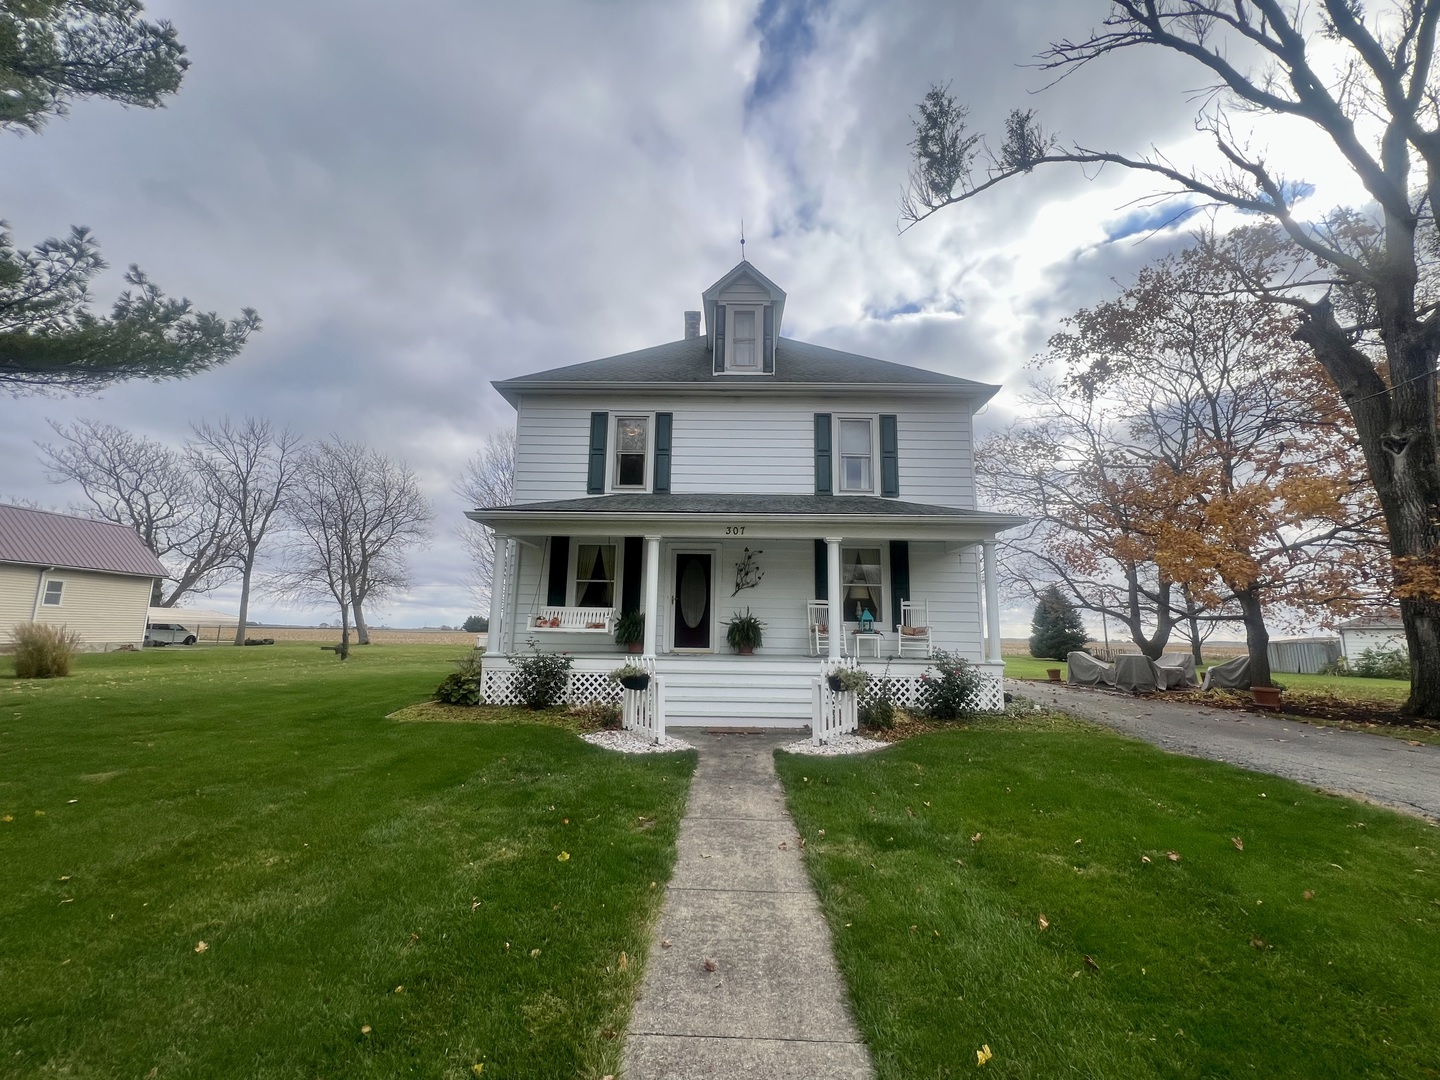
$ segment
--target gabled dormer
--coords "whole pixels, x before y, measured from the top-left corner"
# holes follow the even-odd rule
[[[711,351],[714,375],[773,375],[775,370],[775,344],[779,336],[786,294],[747,261],[743,260],[702,294],[708,339]]]

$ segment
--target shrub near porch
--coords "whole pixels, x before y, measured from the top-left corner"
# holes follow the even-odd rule
[[[802,758],[780,754],[777,761],[862,1028],[882,1078],[974,1075],[977,1051],[988,1044],[993,1054],[983,1074],[1010,1077],[1260,1076],[1265,1077],[1440,1076],[1440,828],[1230,766],[1169,755],[1111,733],[1057,718],[1005,718],[920,737],[865,758]]]
[[[81,655],[69,680],[16,681],[0,657],[0,863],[0,1076],[266,1077],[423,1075],[437,1077],[515,1077],[596,1076],[617,1070],[622,1032],[673,853],[693,755],[630,759],[591,748],[561,728],[522,723],[397,723],[386,714],[429,696],[456,656],[455,648],[372,646],[344,664],[310,646]]]

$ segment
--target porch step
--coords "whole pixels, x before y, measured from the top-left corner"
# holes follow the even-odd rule
[[[666,679],[666,702],[667,724],[679,726],[720,722],[732,726],[743,723],[764,726],[803,726],[811,720],[811,681],[820,671],[817,661],[770,661],[742,658],[731,660],[711,657],[693,660],[668,657],[659,665]]]

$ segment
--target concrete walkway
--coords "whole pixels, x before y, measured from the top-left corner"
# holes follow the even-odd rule
[[[771,757],[776,746],[797,739],[798,731],[759,735],[721,735],[685,730],[675,733],[698,746],[699,759],[679,837],[677,866],[655,931],[642,990],[625,1041],[623,1080],[677,1080],[763,1077],[769,1080],[856,1080],[873,1077],[870,1059],[849,1014],[845,987],[834,962],[830,934],[803,865],[795,826],[786,809]]]
[[[1440,820],[1440,746],[1413,746],[1397,738],[1307,724],[1297,720],[1107,692],[1032,682],[1006,683],[1023,697],[1118,729],[1170,751],[1217,760],[1268,773],[1430,818]]]

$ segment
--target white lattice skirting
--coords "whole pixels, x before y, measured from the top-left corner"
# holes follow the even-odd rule
[[[976,690],[967,703],[969,709],[976,712],[1001,712],[1004,708],[1003,688],[1000,679],[982,672]],[[889,688],[888,696],[895,706],[909,710],[919,709],[924,703],[923,687],[926,681],[919,677],[892,677],[887,680]],[[861,709],[871,705],[882,694],[881,678],[875,676],[857,695]]]
[[[568,704],[583,704],[593,702],[620,703],[624,690],[619,684],[609,679],[607,671],[571,671],[568,678],[564,701]],[[519,705],[524,703],[512,690],[512,672],[508,670],[487,670],[483,672],[483,698],[486,703],[498,705]]]

